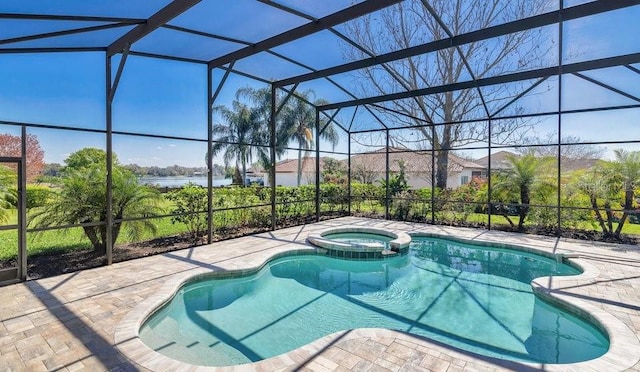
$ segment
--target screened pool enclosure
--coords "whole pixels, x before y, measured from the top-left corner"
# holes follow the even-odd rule
[[[629,240],[640,234],[636,185],[640,178],[640,25],[640,1],[528,0],[335,0],[331,1],[249,0],[144,0],[40,2],[15,0],[0,3],[0,189],[2,193],[0,281],[26,280],[31,262],[58,257],[59,273],[68,270],[79,259],[86,268],[127,258],[138,249],[150,253],[340,216],[350,215],[594,239]]]

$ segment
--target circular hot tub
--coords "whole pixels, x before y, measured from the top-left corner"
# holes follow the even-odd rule
[[[317,234],[310,234],[307,238],[307,242],[317,247],[321,253],[324,251],[328,256],[353,259],[378,259],[395,256],[399,254],[405,254],[408,250],[411,239],[409,235],[403,232],[394,232],[381,229],[358,227],[340,227],[325,230]]]

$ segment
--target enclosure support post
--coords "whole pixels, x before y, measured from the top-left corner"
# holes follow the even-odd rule
[[[207,153],[207,243],[211,245],[213,238],[213,192],[212,188],[213,184],[213,156],[212,152],[213,128],[213,104],[215,99],[215,95],[212,96],[212,68],[207,67],[207,98],[208,103],[207,108],[207,148],[208,146]]]
[[[18,183],[18,221],[18,231],[19,235],[18,248],[18,270],[19,280],[25,281],[27,277],[27,253],[26,220],[26,204],[27,206],[26,193],[26,161],[27,151],[26,140],[27,134],[25,125],[21,125],[21,152],[22,156],[18,165],[18,177],[20,177],[20,181]]]
[[[112,153],[113,149],[112,142],[112,103],[116,91],[112,89],[111,64],[111,57],[106,53],[106,129],[106,213],[106,235],[105,240],[107,265],[111,265],[113,261],[113,245],[114,245],[112,233],[113,222],[112,209],[112,160],[113,158]],[[121,60],[121,66],[124,62]]]
[[[562,91],[563,83],[562,85],[563,67],[563,22],[562,11],[564,8],[563,3],[565,2],[560,1],[560,11],[558,14],[558,26],[559,38],[558,47],[559,51],[558,60],[558,109],[559,111],[558,116],[557,157],[558,161],[557,166],[557,230],[556,234],[559,238],[562,232],[561,199],[561,187],[562,145],[561,147],[562,139]]]
[[[488,139],[487,143],[488,145],[487,152],[488,150],[487,159],[487,185],[488,189],[487,196],[487,229],[491,231],[492,203],[492,185],[491,178],[492,168],[491,164],[492,156],[491,158],[492,136],[492,122],[490,117],[488,120]]]
[[[123,50],[121,59],[118,66],[114,80],[112,82],[111,72],[112,68],[111,63],[112,56],[107,53],[105,62],[106,82],[106,176],[106,227],[105,244],[107,265],[111,265],[113,261],[113,247],[115,243],[113,240],[113,194],[112,190],[113,182],[113,177],[112,173],[113,167],[113,150],[112,137],[113,133],[112,118],[112,105],[117,89],[127,59],[130,44],[126,44]]]
[[[316,107],[315,124],[315,128],[316,156],[315,167],[316,171],[315,176],[315,186],[316,194],[315,198],[316,216],[316,222],[320,222],[320,142],[319,144],[320,136],[320,112]]]
[[[389,179],[390,181],[389,172],[390,168],[389,155],[390,137],[388,129],[385,129],[386,136],[385,157],[385,170],[386,168],[385,177],[385,219],[389,219],[389,204],[390,200]]]
[[[213,92],[213,80],[212,68],[207,67],[207,109],[208,117],[207,126],[208,130],[207,141],[208,146],[207,155],[207,238],[208,244],[211,244],[213,240],[213,156],[212,152],[213,140],[213,106],[225,83],[234,65],[235,61],[232,61],[216,88],[215,92]]]
[[[436,187],[435,184],[435,174],[436,170],[435,165],[435,143],[433,139],[435,138],[435,127],[433,123],[431,125],[431,136],[432,140],[431,145],[431,223],[435,225],[435,207],[436,209],[435,200]]]
[[[113,102],[114,97],[118,87],[119,83],[129,52],[129,45],[127,45],[123,51],[121,60],[120,60],[118,68],[116,72],[116,75],[113,81],[113,83],[109,90],[109,94],[108,98],[110,102]]]
[[[276,103],[276,88],[272,83],[271,88],[270,120],[270,160],[269,179],[271,191],[270,199],[271,209],[271,229],[273,232],[276,228],[276,176]]]
[[[347,189],[348,211],[348,215],[351,216],[352,193],[351,186],[351,179],[352,175],[351,166],[351,133],[347,132],[348,137],[347,152],[348,157],[347,160]]]

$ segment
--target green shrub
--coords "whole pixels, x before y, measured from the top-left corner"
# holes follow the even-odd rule
[[[322,202],[325,207],[331,212],[338,210],[341,211],[345,211],[348,201],[348,191],[346,187],[333,183],[325,183],[320,185],[320,193]]]
[[[410,212],[414,205],[415,196],[410,190],[406,190],[400,192],[396,194],[391,205],[391,214],[394,219],[405,221],[409,219]]]
[[[363,203],[367,202],[368,205],[371,210],[375,209],[376,205],[380,205],[379,201],[385,197],[385,189],[377,185],[361,183],[351,183],[351,194],[353,206],[356,212],[360,212],[363,207]]]
[[[26,206],[29,210],[31,208],[41,207],[45,205],[49,200],[52,194],[51,188],[47,186],[35,185],[26,185]]]
[[[185,224],[192,239],[196,240],[202,235],[207,227],[207,189],[192,183],[189,183],[180,189],[171,192],[167,194],[167,198],[175,203],[175,208],[170,212],[176,215],[171,218],[172,223],[181,223]]]

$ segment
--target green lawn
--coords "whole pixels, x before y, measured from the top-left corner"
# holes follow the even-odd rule
[[[632,224],[627,221],[623,227],[622,232],[623,234],[632,235],[640,235],[640,224]],[[476,213],[471,213],[467,219],[467,222],[474,223],[479,223],[488,224],[488,217],[486,214]],[[504,216],[498,215],[491,215],[491,221],[492,225],[501,225],[510,226],[507,220]],[[592,224],[585,221],[581,221],[576,228],[579,229],[589,231],[600,231],[600,227],[596,224],[595,229]],[[517,225],[520,217],[514,216],[510,216],[512,222]],[[525,222],[525,226],[531,226],[531,222]],[[618,224],[613,222],[614,229],[617,228]],[[449,219],[453,218],[449,215]]]
[[[29,256],[45,252],[49,253],[74,250],[91,249],[91,244],[84,234],[81,228],[72,228],[68,229],[53,230],[37,233],[27,233],[27,248]],[[162,218],[154,220],[157,230],[155,234],[147,232],[138,240],[142,241],[160,237],[175,235],[186,231],[186,226],[180,223],[172,224],[170,218]],[[0,231],[0,260],[11,258],[17,255],[17,230],[10,230],[8,231]],[[117,243],[127,243],[132,242],[123,231],[118,238]]]
[[[50,253],[77,250],[91,249],[91,244],[84,234],[81,228],[74,228],[46,231],[37,233],[31,232],[27,233],[27,247],[28,255],[33,255],[40,254],[45,252]],[[155,238],[175,235],[187,231],[186,226],[180,223],[172,224],[170,218],[153,219],[157,231],[155,233],[147,232],[143,234],[139,241],[149,240]],[[9,230],[5,231],[0,231],[0,260],[13,258],[17,256],[17,248],[18,234],[17,230]],[[8,225],[17,223],[17,215],[14,210],[3,224]],[[116,243],[129,243],[133,241],[122,231]],[[172,209],[173,203],[164,199],[162,207],[167,212]]]

